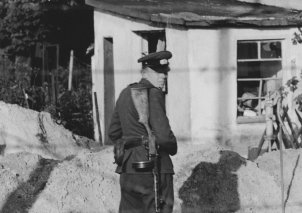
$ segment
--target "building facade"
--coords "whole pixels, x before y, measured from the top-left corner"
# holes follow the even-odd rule
[[[295,24],[290,24],[287,18],[293,16],[286,14],[283,18],[271,16],[267,17],[256,16],[257,13],[245,16],[227,18],[223,15],[212,16],[204,16],[200,13],[198,18],[193,13],[175,13],[168,15],[160,13],[160,9],[155,9],[158,16],[152,10],[148,20],[148,14],[140,13],[136,8],[129,10],[119,10],[118,5],[102,4],[103,1],[89,0],[86,2],[95,7],[94,17],[95,41],[95,49],[93,59],[93,90],[97,95],[102,138],[107,144],[106,132],[115,102],[122,89],[132,82],[139,81],[141,64],[136,61],[144,54],[166,49],[172,52],[173,56],[169,61],[171,69],[168,78],[168,93],[166,97],[167,113],[172,127],[179,141],[186,141],[205,144],[216,142],[231,146],[244,146],[255,145],[260,139],[265,127],[264,98],[269,92],[277,89],[293,76],[299,75],[302,64],[302,46],[293,42],[296,34],[300,32]],[[99,132],[95,130],[97,139]],[[286,10],[280,9],[284,14]],[[269,10],[270,6],[263,9]]]

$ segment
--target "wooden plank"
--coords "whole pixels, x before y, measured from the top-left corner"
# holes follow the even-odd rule
[[[108,130],[111,120],[112,115],[114,110],[115,102],[115,89],[114,76],[114,72],[113,43],[113,39],[111,38],[105,38],[103,39],[104,49],[104,101],[105,105],[104,107],[105,113],[104,118],[105,116],[105,131],[104,144],[110,144],[112,143],[109,138],[108,135]]]
[[[260,80],[260,83],[258,97],[258,110],[257,108],[258,112],[258,115],[261,115],[261,100],[262,90],[263,84],[263,80]]]
[[[261,99],[265,99],[265,97],[250,97],[248,98],[237,98],[237,100],[252,100]]]
[[[265,123],[265,117],[263,116],[247,117],[249,116],[239,116],[241,117],[237,117],[237,124],[253,123]]]
[[[68,86],[68,90],[71,91],[72,87],[72,75],[73,71],[74,59],[74,52],[72,49],[70,52],[70,56],[69,71]]]
[[[272,80],[283,80],[280,78],[238,78],[237,81],[256,81],[265,80],[263,81]]]
[[[42,47],[42,66],[41,81],[42,86],[45,81],[45,56],[46,58],[45,53],[45,44],[43,44]]]
[[[287,119],[288,125],[290,129],[292,134],[291,135],[291,139],[293,143],[294,146],[292,147],[297,148],[298,146],[298,141],[296,139],[296,134],[293,128],[291,120],[287,112],[283,112],[285,113],[285,118]]]
[[[258,147],[257,153],[257,157],[260,155],[261,151],[262,148],[265,141],[266,127],[261,137]]]
[[[166,23],[167,25],[171,24],[176,25],[185,25],[185,21],[183,19],[171,16],[172,15],[165,15],[167,16],[160,14],[153,14],[150,18],[151,21],[158,22]]]
[[[56,106],[56,97],[55,84],[56,86],[55,79],[55,70],[52,70],[51,75],[51,103],[54,105],[52,106]]]
[[[97,94],[98,93],[94,92],[94,98],[95,102],[96,114],[97,127],[99,136],[99,141],[100,145],[104,145],[103,143],[101,130],[100,119],[99,109],[98,105]]]

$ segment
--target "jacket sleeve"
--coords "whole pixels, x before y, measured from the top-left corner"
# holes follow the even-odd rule
[[[177,143],[174,134],[171,129],[168,118],[167,119],[165,108],[165,102],[164,95],[161,90],[160,90],[156,88],[151,88],[149,92],[150,115],[150,124],[153,131],[155,135],[157,144],[159,145],[159,148],[164,150],[171,155],[175,155],[177,152]]]
[[[113,142],[117,140],[122,137],[123,133],[122,131],[121,124],[117,108],[116,106],[112,116],[110,125],[108,131],[108,135],[109,137]]]

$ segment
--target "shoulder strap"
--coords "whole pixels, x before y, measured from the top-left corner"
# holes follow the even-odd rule
[[[152,155],[156,153],[155,138],[154,134],[153,133],[149,124],[149,118],[150,114],[149,109],[149,89],[147,88],[131,88],[131,96],[135,107],[138,113],[139,117],[139,122],[143,124],[147,132],[149,140],[149,154],[153,154]]]
[[[145,125],[146,124],[148,124],[149,116],[149,106],[148,89],[146,88],[133,88],[135,87],[131,88],[131,96],[136,110],[137,110],[139,117],[139,122]]]

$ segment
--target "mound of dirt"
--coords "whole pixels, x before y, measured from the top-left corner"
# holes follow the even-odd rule
[[[119,184],[118,175],[114,173],[114,169],[112,153],[112,147],[104,147],[101,152],[81,151],[78,155],[70,157],[62,161],[44,159],[37,155],[28,153],[10,154],[0,160],[0,177],[6,187],[4,196],[0,196],[0,212],[8,213],[21,212],[37,213],[56,212],[61,213],[66,212],[85,212],[89,213],[98,212],[117,212],[119,200]],[[31,166],[23,164],[18,166],[13,162],[23,158],[29,160]],[[2,189],[0,185],[1,193]]]
[[[117,213],[120,198],[119,175],[115,173],[115,164],[113,164],[113,146],[96,149],[97,144],[83,138],[76,136],[53,121],[48,113],[40,113],[0,102],[0,212],[7,213],[69,213],[73,212],[90,213]],[[281,211],[280,167],[280,157],[277,151],[265,154],[254,162],[248,161],[237,153],[216,145],[204,146],[179,142],[179,153],[172,158],[175,172],[174,181],[174,188],[175,198],[174,213],[191,213],[195,212],[216,213],[236,212],[241,213],[273,213]],[[298,186],[302,178],[302,165],[300,161],[301,150],[284,150],[284,170],[286,209],[287,213],[295,213],[302,212],[302,205],[301,200],[302,188]]]
[[[279,192],[272,178],[264,172],[259,169],[254,163],[248,161],[235,152],[226,150],[216,152],[211,154],[219,156],[218,162],[211,162],[203,161],[196,165],[191,174],[182,185],[179,190],[179,197],[182,201],[181,208],[181,212],[203,212],[207,213],[216,212],[240,212],[258,209],[254,212],[261,212],[261,210],[256,208],[260,206],[274,206],[278,201],[275,196]],[[261,190],[265,188],[270,190],[265,191]],[[274,207],[271,212],[276,209]]]
[[[301,160],[302,150],[300,149],[294,150],[296,149],[287,149],[283,154],[283,164],[284,190],[285,204],[287,209],[286,212],[291,212],[295,213],[302,212],[302,199],[301,201],[302,189],[301,185],[302,177],[302,164]],[[281,184],[281,180],[280,157],[280,151],[275,151],[268,154],[261,156],[256,162],[261,170],[267,171],[274,179],[280,190]]]
[[[24,181],[25,177],[28,173],[24,175],[24,170],[21,166],[14,171],[18,171],[22,174],[15,173],[17,178],[18,184],[16,188],[16,185],[6,198],[5,202],[2,206],[2,213],[21,212],[27,212],[31,209],[32,205],[37,199],[40,192],[43,191],[54,166],[58,164],[57,160],[38,158],[39,159],[36,163],[35,167],[31,167],[30,172],[27,179]],[[32,158],[36,158],[37,156],[31,156]]]
[[[56,159],[63,159],[68,156],[76,154],[86,146],[88,146],[78,141],[84,141],[77,136],[75,136],[69,131],[62,126],[55,123],[48,112],[38,112],[23,108],[17,105],[7,104],[0,101],[0,154],[5,155],[11,153],[26,152],[35,153],[45,158]]]
[[[6,155],[0,159],[0,181],[4,184],[0,184],[0,190],[4,192],[0,197],[0,212],[17,212],[22,208],[26,208],[28,213],[44,213],[48,212],[61,213],[79,212],[84,213],[105,212],[117,213],[120,198],[119,175],[114,173],[115,167],[113,163],[112,147],[105,147],[98,152],[83,150],[76,155],[60,161],[46,160],[35,154],[23,153]],[[195,145],[179,144],[179,154],[173,157],[176,173],[174,177],[175,197],[174,213],[201,212],[273,213],[281,211],[281,192],[277,178],[278,157],[276,151],[262,156],[257,163],[248,161],[236,153],[216,147],[207,148]],[[285,179],[287,188],[291,187],[286,207],[286,212],[301,212],[300,195],[299,181],[301,180],[300,174],[302,167],[300,163],[295,163],[302,150],[285,150],[286,155],[292,160],[294,172],[288,172],[295,175]],[[16,158],[20,163],[24,158],[28,163],[16,164]],[[285,162],[291,162],[288,158]]]

